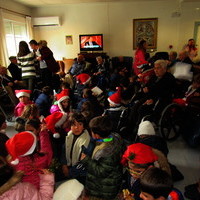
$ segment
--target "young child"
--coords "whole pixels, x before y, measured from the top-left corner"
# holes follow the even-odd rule
[[[22,175],[23,177],[23,172],[17,171],[19,172],[15,172],[13,168],[9,165],[3,157],[0,157],[0,200],[12,199],[19,200],[25,199],[28,200],[50,200],[53,198],[54,182],[54,175],[46,170],[43,170],[41,174],[39,174],[40,182],[39,190],[31,184],[27,182],[20,182]]]
[[[145,173],[141,175],[140,182],[141,189],[140,198],[144,200],[167,200],[170,193],[171,192],[173,187],[173,183],[171,177],[164,171],[158,168],[151,167],[153,168],[149,168]]]
[[[116,92],[112,95],[109,97],[108,96],[109,107],[110,108],[106,109],[103,115],[108,115],[110,118],[113,124],[112,131],[119,133],[119,131],[121,127],[120,128],[120,123],[119,123],[121,119],[120,120],[121,115],[125,109],[126,108],[121,105],[121,88],[119,87],[117,91],[118,92]]]
[[[49,115],[50,113],[50,108],[52,104],[52,98],[53,90],[48,86],[46,86],[42,88],[42,92],[35,101],[35,103],[38,107],[39,111],[39,114],[44,116],[45,117]]]
[[[7,135],[5,134],[5,130],[7,126],[6,123],[5,119],[6,120],[4,115],[0,114],[0,156],[5,157],[9,154],[8,153],[5,146],[6,141],[9,139]]]
[[[31,90],[27,90],[21,89],[23,90],[15,90],[16,97],[19,99],[19,103],[17,105],[14,110],[14,113],[15,117],[21,116],[21,115],[23,111],[25,106],[29,104],[33,104],[32,100],[31,102],[30,99]]]
[[[140,198],[144,200],[184,200],[182,193],[177,189],[175,188],[173,188],[173,182],[169,174],[162,170],[158,168],[152,167],[153,168],[149,168],[145,173],[141,175],[140,182],[141,189]]]
[[[59,94],[56,94],[56,103],[55,101],[54,105],[51,106],[50,111],[51,115],[54,112],[58,112],[58,111],[67,113],[68,115],[70,112],[70,105],[69,90],[67,89],[62,90]]]
[[[89,124],[92,133],[92,137],[96,140],[96,145],[93,152],[91,157],[83,153],[81,158],[82,160],[81,162],[85,165],[87,170],[86,181],[86,188],[88,192],[90,198],[99,199],[103,200],[108,199],[110,200],[115,199],[118,193],[121,186],[122,180],[122,168],[120,164],[120,161],[122,153],[122,140],[119,135],[115,134],[115,135],[111,133],[112,126],[111,122],[108,117],[104,116],[100,116],[92,119]]]
[[[124,188],[129,191],[130,197],[132,193],[134,194],[134,198],[135,200],[139,200],[140,199],[139,194],[140,196],[140,184],[139,179],[142,174],[143,173],[149,168],[153,166],[154,166],[154,164],[158,159],[157,155],[153,152],[151,147],[141,143],[137,143],[128,146],[122,157],[121,163],[125,166],[127,170],[124,176],[125,184],[124,182],[123,188]],[[128,197],[127,197],[123,199],[128,199]]]
[[[10,162],[12,164],[16,171],[23,171],[24,175],[22,179],[22,182],[27,182],[32,183],[38,190],[40,186],[40,174],[42,173],[43,169],[47,169],[48,165],[47,153],[46,152],[42,152],[42,148],[38,149],[38,141],[37,136],[33,133],[29,131],[25,131],[20,133],[16,134],[6,142],[6,146],[7,150],[11,157]],[[50,151],[49,149],[44,150],[47,151],[51,152]]]
[[[25,130],[25,124],[27,120],[32,119],[39,119],[39,112],[38,107],[34,104],[29,104],[25,106],[21,116],[17,117],[15,123],[15,130],[19,132],[21,132]]]
[[[86,128],[86,121],[83,115],[79,113],[73,113],[69,120],[71,125],[71,129],[66,137],[65,144],[63,151],[63,155],[64,155],[62,162],[62,166],[63,172],[65,176],[71,176],[75,178],[79,177],[80,175],[78,170],[75,171],[76,164],[80,161],[80,159],[82,151],[83,145],[85,149],[86,148],[89,148],[90,153],[93,149],[91,142],[91,138],[88,132],[85,128]]]

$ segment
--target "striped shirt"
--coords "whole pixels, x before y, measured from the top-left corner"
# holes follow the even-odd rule
[[[30,53],[25,56],[19,57],[17,57],[19,67],[22,69],[22,79],[26,79],[36,77],[35,62],[35,56],[33,52]]]

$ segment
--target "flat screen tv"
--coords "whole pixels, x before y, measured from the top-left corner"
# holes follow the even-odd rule
[[[102,51],[103,49],[103,34],[87,34],[83,35],[79,35],[79,41],[80,47],[80,51]]]

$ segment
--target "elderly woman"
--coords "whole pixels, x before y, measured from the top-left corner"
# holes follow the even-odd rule
[[[154,64],[154,69],[155,75],[152,76],[148,82],[139,96],[141,97],[135,105],[133,106],[130,117],[130,126],[133,127],[133,122],[137,125],[140,123],[142,118],[147,115],[151,114],[152,117],[155,121],[159,115],[166,105],[167,105],[172,101],[172,97],[175,89],[175,79],[173,75],[171,73],[167,72],[167,62],[164,60],[157,60]]]
[[[42,60],[43,62],[43,66],[41,70],[41,77],[43,81],[44,86],[52,86],[52,77],[53,73],[54,73],[58,72],[59,68],[59,66],[57,62],[56,61],[53,56],[53,52],[47,47],[47,42],[44,40],[40,40],[38,44],[39,45],[39,49],[41,56],[36,59],[41,62]]]

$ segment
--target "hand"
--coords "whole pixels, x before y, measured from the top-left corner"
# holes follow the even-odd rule
[[[86,154],[82,153],[81,156],[80,160],[83,160],[86,156]]]
[[[147,87],[144,87],[143,90],[144,93],[148,93],[149,91]]]
[[[153,104],[153,99],[150,99],[146,100],[146,102],[142,105],[149,105]]]
[[[12,84],[14,83],[10,82],[9,81],[8,86],[12,87],[14,85]]]
[[[63,165],[62,167],[62,171],[65,176],[67,177],[69,174],[69,169],[67,165]]]
[[[41,126],[41,131],[47,130],[47,125],[44,123],[42,123]]]
[[[43,60],[40,58],[42,57],[40,57],[35,58],[39,61]]]
[[[134,197],[133,193],[132,195],[128,189],[123,189],[123,196],[124,200],[134,200],[133,195]]]

